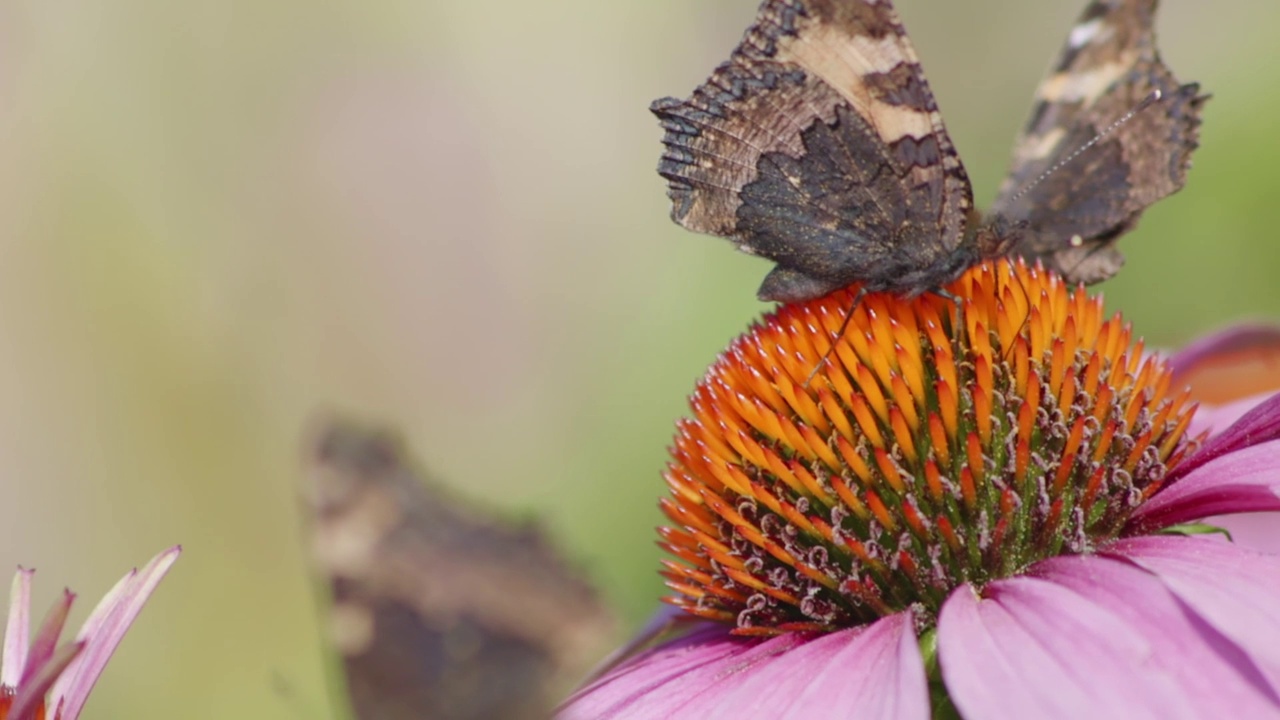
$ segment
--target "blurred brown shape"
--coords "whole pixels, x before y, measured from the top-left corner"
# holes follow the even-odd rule
[[[342,658],[353,712],[359,720],[414,718],[536,718],[549,716],[556,700],[600,652],[610,635],[613,620],[589,585],[551,547],[536,526],[515,527],[446,496],[414,470],[401,443],[389,433],[340,422],[324,422],[308,448],[306,494],[311,520],[310,537],[317,570],[332,589],[331,641]]]

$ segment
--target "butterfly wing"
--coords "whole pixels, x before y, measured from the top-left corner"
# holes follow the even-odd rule
[[[1060,57],[1037,91],[1037,102],[1016,148],[1011,170],[991,211],[1011,221],[1024,221],[1028,228],[1014,251],[1030,259],[1038,259],[1073,282],[1097,282],[1117,272],[1124,258],[1113,245],[1117,237],[1134,226],[1145,207],[1183,187],[1197,139],[1203,97],[1195,84],[1181,84],[1159,58],[1154,37],[1155,0],[1093,0],[1071,31]],[[1089,147],[1099,135],[1124,118],[1124,122]]]
[[[659,173],[668,180],[673,220],[690,230],[729,237],[745,251],[771,259],[778,265],[761,287],[760,298],[784,301],[813,298],[859,279],[869,288],[916,292],[944,283],[964,234],[972,204],[970,187],[904,29],[889,0],[767,0],[731,58],[686,100],[662,98],[651,105],[666,131]]]
[[[579,676],[610,634],[613,620],[600,599],[534,527],[512,527],[451,498],[422,479],[395,437],[336,421],[323,426],[311,448],[307,490],[313,552],[318,570],[332,590],[331,637],[341,658],[354,719],[361,720],[479,720],[483,718],[536,719],[550,717],[554,703]]]

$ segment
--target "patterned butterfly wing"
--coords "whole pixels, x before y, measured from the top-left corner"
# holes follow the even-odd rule
[[[668,181],[674,221],[691,230],[729,237],[745,251],[777,263],[759,291],[761,299],[791,301],[812,298],[859,280],[868,289],[914,294],[940,286],[975,261],[963,243],[972,205],[970,184],[943,125],[937,106],[897,14],[888,0],[767,0],[731,57],[688,99],[661,98],[650,106],[665,128],[665,151],[658,170]]]
[[[1097,282],[1117,273],[1124,258],[1114,246],[1116,238],[1133,227],[1146,207],[1183,187],[1197,141],[1201,107],[1206,99],[1195,84],[1181,84],[1159,58],[1153,33],[1156,0],[1093,0],[1070,32],[1059,60],[1038,88],[1036,105],[1015,150],[1012,168],[992,208],[992,214],[1027,225],[1014,252],[1040,260],[1072,282]],[[1087,145],[1123,118],[1123,122],[1091,146]]]

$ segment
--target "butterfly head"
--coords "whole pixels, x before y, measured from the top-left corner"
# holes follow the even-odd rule
[[[1028,222],[1011,220],[1000,214],[995,214],[983,221],[971,223],[971,227],[975,228],[968,239],[968,243],[973,253],[980,260],[1002,257],[1011,253],[1026,233],[1028,228]]]

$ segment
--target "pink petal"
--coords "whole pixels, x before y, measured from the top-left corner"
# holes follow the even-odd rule
[[[728,627],[706,622],[702,627],[681,638],[665,643],[646,652],[578,691],[563,704],[557,716],[566,719],[642,717],[632,710],[647,708],[659,718],[663,712],[671,712],[684,698],[676,695],[697,691],[698,686],[684,687],[680,681],[704,667],[715,667],[741,660],[760,648],[780,652],[799,642],[795,636],[785,636],[770,641],[748,640],[731,636]]]
[[[34,571],[20,567],[15,575],[11,588],[9,612],[5,634],[2,660],[0,660],[0,685],[13,689],[18,687],[25,667],[29,648],[30,602],[31,581]]]
[[[1212,435],[1218,434],[1236,422],[1250,410],[1275,394],[1272,390],[1220,405],[1213,405],[1201,404],[1196,410],[1186,432],[1188,437],[1196,437],[1206,432]]]
[[[862,628],[856,628],[821,636],[727,681],[721,698],[704,695],[684,710],[692,717],[719,716],[729,718],[757,717],[806,719],[831,714],[855,714],[859,719],[889,720],[931,717],[927,681],[911,614],[899,613]]]
[[[1175,385],[1190,385],[1194,397],[1202,403],[1218,405],[1238,405],[1235,401],[1252,396],[1258,398],[1280,390],[1280,326],[1254,324],[1235,327],[1195,342],[1169,357],[1168,362],[1173,372]],[[1190,427],[1194,435],[1205,429],[1205,422],[1213,413],[1198,412]],[[1214,420],[1215,432],[1230,423],[1228,417]]]
[[[1062,556],[1038,563],[1031,570],[1032,575],[1068,588],[1112,612],[1151,643],[1153,650],[1149,660],[1161,672],[1172,676],[1185,693],[1195,712],[1203,717],[1263,717],[1280,714],[1280,696],[1260,674],[1247,652],[1186,608],[1163,584],[1159,578],[1129,562],[1102,555]]]
[[[1280,557],[1248,550],[1220,540],[1195,537],[1149,536],[1126,539],[1107,547],[1105,553],[1119,555],[1156,575],[1190,609],[1247,652],[1274,688],[1280,688]]]
[[[1280,513],[1251,513],[1205,518],[1204,523],[1224,528],[1229,532],[1233,543],[1240,547],[1280,555]]]
[[[1228,453],[1201,465],[1157,493],[1134,512],[1129,524],[1132,531],[1142,531],[1206,518],[1213,515],[1280,510],[1280,440],[1273,440]]]
[[[156,588],[180,555],[182,547],[176,546],[159,554],[140,570],[133,570],[118,582],[96,607],[76,638],[86,646],[54,685],[50,694],[50,706],[61,710],[60,720],[76,720],[90,692],[124,635]]]
[[[1201,448],[1171,470],[1167,483],[1171,482],[1224,455],[1280,438],[1280,393],[1272,395],[1246,412],[1235,422],[1220,433],[1209,438]]]
[[[27,660],[19,686],[25,685],[34,676],[40,672],[43,667],[53,656],[72,604],[76,595],[69,590],[64,590],[61,598],[49,611],[38,629],[29,649]]]
[[[794,633],[763,641],[732,637],[723,629],[707,634],[691,643],[673,642],[656,649],[575,695],[560,711],[561,719],[594,718],[727,717],[811,718],[855,715],[860,718],[929,718],[929,701],[926,680],[911,617],[903,612],[867,626],[814,637]]]
[[[1234,355],[1257,348],[1273,348],[1280,344],[1280,329],[1273,325],[1259,324],[1246,324],[1229,328],[1196,340],[1168,357],[1168,363],[1177,380],[1193,372],[1205,363],[1220,360],[1228,360]]]
[[[83,650],[83,644],[78,642],[65,644],[57,648],[30,678],[26,679],[14,698],[8,717],[17,718],[34,717],[33,712],[40,701],[44,699],[46,692],[65,669]]]
[[[637,656],[645,649],[655,645],[665,638],[672,637],[682,637],[686,635],[684,631],[702,626],[705,622],[678,607],[662,605],[638,632],[620,647],[613,651],[596,665],[588,674],[584,684],[592,683]]]
[[[995,719],[1054,718],[1077,720],[1081,718],[1198,718],[1176,678],[1153,661],[1154,644],[1116,614],[1063,586],[1029,577],[1019,577],[990,583],[980,599],[967,584],[953,592],[940,613],[938,636],[942,674],[950,695],[961,715],[967,718]]]

